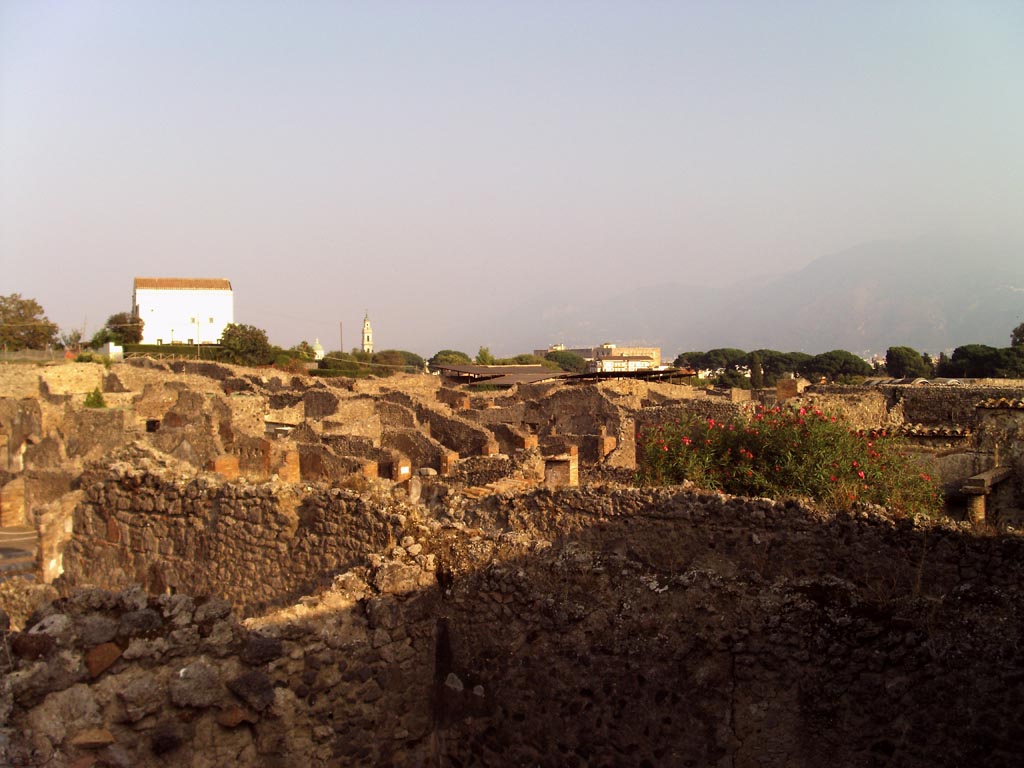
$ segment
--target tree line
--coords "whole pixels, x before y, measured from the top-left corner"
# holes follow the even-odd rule
[[[839,383],[852,383],[874,375],[884,375],[894,378],[1024,378],[1024,322],[1011,331],[1010,346],[1002,349],[981,344],[969,344],[956,347],[949,356],[942,352],[937,359],[907,346],[894,346],[887,349],[884,364],[876,367],[846,350],[835,350],[815,355],[804,353],[761,349],[748,352],[733,347],[681,353],[674,361],[675,367],[717,371],[713,383],[720,386],[751,387],[773,386],[781,378],[796,375],[815,381],[823,379]]]
[[[817,354],[760,349],[749,352],[733,348],[685,352],[675,357],[675,367],[719,371],[713,383],[724,386],[751,387],[773,386],[779,378],[796,375],[811,379],[847,383],[882,373],[891,377],[1024,378],[1024,322],[1011,331],[1009,347],[999,348],[981,344],[957,346],[948,357],[944,352],[937,359],[906,346],[891,346],[886,353],[884,367],[876,369],[865,360],[843,349]],[[129,312],[116,313],[86,342],[78,329],[60,333],[57,324],[50,321],[37,301],[15,293],[0,297],[0,349],[15,352],[28,349],[65,348],[76,352],[83,348],[96,349],[109,342],[124,346],[141,342],[144,322]],[[401,370],[420,371],[428,365],[478,364],[485,365],[538,365],[573,372],[584,371],[587,361],[568,351],[553,351],[543,357],[527,354],[498,359],[483,345],[474,358],[458,350],[442,349],[428,360],[405,350],[386,350],[371,354],[354,349],[350,352],[336,351],[328,353],[316,368],[325,375],[386,375]],[[314,359],[312,347],[305,341],[287,350],[271,344],[264,330],[251,325],[230,324],[225,330],[217,348],[206,351],[209,358],[239,364],[303,368]]]

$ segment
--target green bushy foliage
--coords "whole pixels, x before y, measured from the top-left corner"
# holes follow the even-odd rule
[[[86,395],[84,402],[85,407],[90,408],[95,408],[99,409],[106,408],[106,403],[101,392],[98,387]]]
[[[723,422],[695,417],[661,424],[638,433],[638,454],[641,460],[640,481],[654,486],[690,480],[699,487],[745,496],[805,496],[830,505],[846,507],[857,501],[875,503],[906,515],[939,515],[943,506],[942,496],[934,481],[901,451],[901,443],[884,431],[864,433],[851,431],[842,419],[816,410],[775,408],[760,409],[749,419],[739,418]]]

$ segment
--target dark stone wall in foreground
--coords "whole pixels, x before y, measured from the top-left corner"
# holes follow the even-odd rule
[[[581,490],[464,502],[451,498],[404,516],[393,547],[365,557],[321,594],[240,626],[220,600],[76,590],[38,615],[28,631],[6,637],[11,654],[0,683],[0,746],[8,763],[44,757],[59,767],[91,755],[99,765],[251,765],[904,766],[1017,765],[1024,748],[1024,684],[1022,570],[1024,542],[1016,536],[980,536],[963,527],[891,519],[878,511],[820,514],[800,505],[667,490]]]

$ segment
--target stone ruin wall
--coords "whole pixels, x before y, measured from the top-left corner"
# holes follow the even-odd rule
[[[886,428],[895,429],[909,441],[923,468],[940,482],[955,511],[963,502],[960,490],[966,478],[997,466],[1009,466],[1013,471],[1012,478],[996,487],[986,502],[993,520],[1018,526],[1024,524],[1024,409],[1009,407],[979,407],[980,403],[993,400],[1018,401],[1024,391],[1021,386],[993,385],[983,386],[923,385],[883,385],[875,389],[816,386],[793,403],[844,414],[853,427],[863,429]],[[928,428],[938,428],[934,437]],[[917,425],[925,427],[918,435]]]
[[[231,602],[242,615],[282,606],[320,587],[330,575],[357,564],[368,552],[386,549],[394,540],[391,508],[373,504],[353,492],[319,486],[306,492],[290,485],[223,483],[206,474],[184,481],[157,470],[139,469],[122,464],[109,471],[87,473],[83,498],[73,512],[73,536],[63,552],[64,580],[70,585],[94,584],[116,589],[137,583],[158,594],[169,589],[193,595],[216,595]]]
[[[1024,745],[1024,661],[1021,657],[1024,543],[1011,536],[978,537],[958,526],[894,521],[866,508],[846,514],[818,514],[798,505],[671,490],[633,490],[604,492],[577,490],[409,508],[396,544],[378,555],[368,541],[359,565],[335,577],[332,587],[289,608],[239,624],[219,598],[78,590],[34,616],[32,631],[9,635],[12,664],[0,682],[0,754],[11,764],[71,765],[76,760],[121,765],[564,765],[903,766],[1016,765]],[[245,552],[250,529],[241,522],[227,528]],[[142,535],[138,542],[160,563],[159,542]],[[135,516],[156,520],[156,512],[133,508]]]
[[[930,385],[883,385],[867,388],[833,385],[816,385],[805,392],[803,397],[812,402],[816,399],[833,407],[860,415],[866,429],[890,424],[915,424],[960,426],[976,430],[979,425],[980,416],[976,407],[980,401],[998,397],[1019,398],[1024,388],[1020,385],[987,386],[934,384]],[[865,407],[850,409],[851,397],[857,397]]]

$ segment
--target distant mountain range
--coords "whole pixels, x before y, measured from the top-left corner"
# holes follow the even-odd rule
[[[932,237],[906,242],[874,242],[818,259],[799,271],[728,285],[690,286],[673,282],[638,288],[604,298],[576,297],[567,303],[563,292],[557,302],[548,297],[517,308],[513,315],[483,319],[481,328],[499,349],[527,350],[551,343],[593,343],[610,342],[660,345],[669,361],[677,352],[730,346],[746,350],[761,348],[816,353],[840,348],[859,354],[884,353],[889,346],[904,345],[934,353],[972,342],[1007,347],[1012,329],[1024,320],[1024,249],[1020,246],[983,244],[962,239]]]

